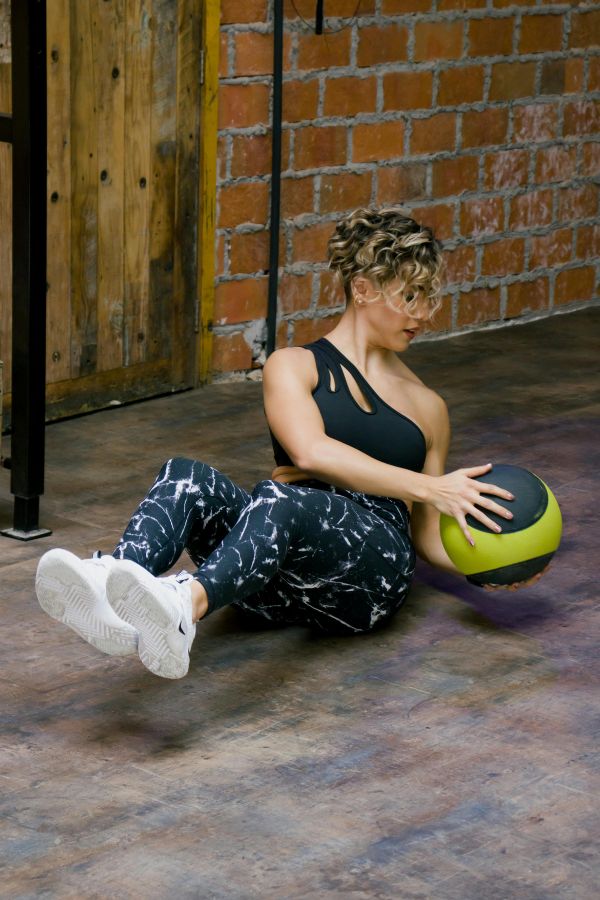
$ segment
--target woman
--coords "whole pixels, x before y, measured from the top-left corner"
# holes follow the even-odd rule
[[[36,580],[37,595],[43,609],[107,654],[136,653],[151,672],[167,678],[181,678],[189,669],[189,653],[199,619],[230,603],[269,624],[306,624],[330,634],[364,634],[389,620],[404,601],[414,573],[415,552],[434,566],[460,575],[444,551],[439,534],[439,513],[455,516],[467,540],[474,543],[466,522],[466,514],[499,531],[485,509],[510,519],[512,514],[486,495],[474,477],[490,470],[490,463],[444,474],[450,432],[446,404],[398,358],[439,305],[441,248],[430,229],[417,224],[401,207],[357,210],[340,221],[328,245],[329,266],[338,273],[348,304],[338,324],[327,336],[305,346],[278,349],[268,359],[263,372],[264,404],[277,464],[271,479],[259,482],[250,494],[206,463],[184,459],[169,459],[133,516],[112,556],[81,560],[65,550],[51,550],[40,559]],[[158,578],[174,564],[186,548],[198,571]],[[512,500],[506,490],[486,483],[485,493]]]

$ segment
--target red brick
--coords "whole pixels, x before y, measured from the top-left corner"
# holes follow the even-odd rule
[[[299,311],[308,309],[311,303],[312,285],[313,274],[309,273],[301,275],[287,273],[281,276],[279,283],[278,302],[278,309],[281,315],[286,315]]]
[[[505,143],[508,125],[508,110],[504,108],[489,108],[482,111],[467,111],[463,113],[462,130],[462,144],[463,148],[486,146]]]
[[[348,66],[350,61],[351,29],[345,29],[338,32],[323,35],[307,34],[301,34],[298,38],[298,60],[297,65],[299,70],[314,70],[324,68],[328,69],[338,66]]]
[[[314,187],[313,176],[302,178],[286,178],[282,179],[281,188],[281,214],[283,218],[292,218],[307,213],[313,212],[314,206]]]
[[[463,25],[462,21],[444,22],[428,22],[416,21],[415,28],[414,61],[418,62],[439,59],[455,59],[460,58],[462,53]]]
[[[430,12],[433,0],[383,0],[382,11],[382,15],[392,15],[416,12]]]
[[[462,10],[484,8],[486,7],[486,0],[438,0],[437,11],[439,12],[457,10]]]
[[[511,6],[536,6],[536,0],[493,0],[493,4],[495,8],[502,9]],[[559,3],[559,0],[555,1]]]
[[[529,262],[529,269],[551,267],[564,264],[570,261],[572,252],[572,228],[567,228],[553,230],[546,235],[531,236],[531,242]]]
[[[415,71],[413,72],[395,72],[385,74],[383,78],[384,111],[393,110],[404,110],[431,107],[432,95],[432,71]]]
[[[600,257],[600,225],[579,226],[577,235],[576,254],[578,258],[587,259],[589,258],[594,259]]]
[[[267,13],[267,0],[222,0],[221,5],[221,24],[231,24],[255,22],[262,22],[266,21]]]
[[[569,37],[569,48],[577,48],[586,49],[600,46],[600,10],[597,8],[589,11],[573,12],[571,18],[571,29]]]
[[[225,270],[225,239],[223,234],[217,236],[215,251],[215,275],[222,275]]]
[[[293,20],[303,19],[314,22],[315,8],[315,4],[314,0],[294,0],[294,3],[286,2],[284,5],[284,14],[286,19]],[[328,16],[334,15],[341,18],[353,18],[356,12],[356,0],[335,0],[335,4],[333,8],[325,7],[325,15]],[[375,12],[375,0],[361,0],[360,11],[360,15],[367,15]]]
[[[246,76],[266,74],[271,74],[273,70],[273,35],[254,32],[242,32],[235,35],[235,73],[239,76]]]
[[[459,296],[457,322],[458,327],[473,325],[500,319],[500,291],[498,286],[494,288],[479,288],[467,293],[462,291]]]
[[[466,66],[459,66],[439,71],[438,104],[442,106],[476,102],[483,99],[484,81],[485,72],[483,66],[477,65],[470,65]]]
[[[325,84],[324,116],[353,116],[361,112],[374,112],[376,108],[377,85],[375,77],[364,78],[348,77],[327,79]]]
[[[216,175],[217,183],[220,183],[226,176],[226,172],[228,152],[226,140],[222,135],[217,140],[217,173]]]
[[[212,369],[216,372],[228,372],[249,369],[252,365],[252,354],[251,349],[240,332],[226,335],[213,335]]]
[[[507,293],[506,319],[513,318],[525,313],[548,308],[549,302],[549,285],[547,277],[541,277],[535,280],[524,282],[518,282],[508,285]]]
[[[523,238],[508,238],[494,241],[483,246],[482,275],[489,276],[501,276],[514,274],[522,271],[524,267],[524,248],[525,242]]]
[[[589,70],[588,91],[600,91],[600,56],[589,58]],[[581,69],[583,69],[583,58],[577,58],[569,61],[574,65],[576,63],[580,64]],[[580,92],[582,88],[580,87],[578,81],[578,86],[572,90],[574,92]]]
[[[376,65],[381,63],[402,61],[408,58],[407,50],[408,30],[405,25],[375,25],[358,29],[359,41],[357,55],[357,63],[359,67]]]
[[[559,272],[556,279],[554,300],[555,304],[561,304],[592,299],[594,293],[595,273],[595,268],[592,266],[584,266],[576,268],[568,269]]]
[[[345,296],[344,291],[337,273],[330,270],[323,270],[319,276],[319,287],[318,308],[329,308],[339,306],[345,304]]]
[[[346,146],[347,130],[345,126],[307,126],[296,130],[295,147],[295,169],[319,168],[325,166],[343,165],[346,161]]]
[[[559,14],[534,14],[522,16],[521,31],[519,47],[519,53],[534,53],[560,51],[562,42],[563,16]]]
[[[410,140],[410,150],[412,154],[426,153],[428,154],[446,150],[453,151],[456,146],[456,114],[452,112],[442,112],[423,119],[412,119],[412,134]]]
[[[248,177],[268,174],[271,170],[271,134],[263,135],[234,135],[233,140],[231,171],[232,177]]]
[[[378,161],[382,159],[388,159],[403,156],[404,123],[399,120],[388,122],[380,122],[373,124],[356,125],[353,134],[353,162],[361,162]]]
[[[319,223],[296,229],[292,237],[294,262],[322,262],[326,261],[327,244],[336,227],[334,222],[320,222]]]
[[[218,227],[223,228],[234,227],[249,222],[260,224],[265,223],[268,215],[269,185],[265,182],[250,182],[225,186],[220,189],[219,196],[219,208]]]
[[[276,349],[288,346],[288,320],[284,320],[279,323],[277,328],[276,339]]]
[[[492,74],[490,90],[490,101],[508,100],[528,96],[533,96],[535,92],[535,80],[536,62],[517,62],[497,63],[492,66]]]
[[[588,101],[584,100],[579,100],[565,104],[564,111],[564,117],[563,132],[565,136],[574,135],[580,136],[594,133],[600,131],[600,101],[592,99]]]
[[[269,262],[269,234],[267,230],[248,233],[234,233],[231,238],[230,265],[232,274],[247,274],[267,270]]]
[[[516,187],[527,184],[528,176],[529,153],[525,150],[515,149],[511,150],[498,151],[494,153],[486,154],[484,164],[484,190],[501,190]]]
[[[426,163],[408,163],[395,166],[388,166],[378,169],[378,182],[377,203],[403,203],[409,200],[426,198]]]
[[[323,175],[321,179],[320,202],[320,213],[341,211],[369,205],[371,197],[372,175],[368,173],[344,173],[333,175]]]
[[[460,218],[460,229],[462,234],[469,237],[478,237],[503,231],[503,201],[501,197],[493,197],[489,198],[476,198],[463,201],[461,205]]]
[[[587,175],[597,176],[600,171],[600,142],[594,142],[583,143],[582,153],[581,170],[580,174],[584,176]]]
[[[312,120],[316,117],[319,87],[317,79],[311,81],[286,81],[283,85],[282,111],[283,119],[287,122],[297,122],[303,120]]]
[[[537,183],[571,180],[577,173],[577,147],[556,145],[548,148],[539,150],[536,155],[536,170],[535,179]]]
[[[569,187],[558,190],[558,220],[574,222],[579,219],[592,217],[596,215],[598,210],[598,187],[594,184],[587,184],[577,187]]]
[[[540,227],[552,224],[552,189],[546,189],[542,190],[533,190],[511,199],[510,203],[509,230],[519,230]]]
[[[536,142],[550,140],[557,136],[558,110],[553,104],[534,104],[516,107],[514,111],[514,140],[520,142]]]
[[[437,204],[432,206],[412,207],[411,216],[420,224],[429,226],[439,240],[445,240],[451,237],[453,233],[454,204]]]
[[[474,280],[476,272],[476,253],[474,244],[464,244],[457,246],[454,250],[444,250],[445,268],[445,280],[447,284],[469,282]]]
[[[214,320],[217,325],[238,323],[252,320],[266,316],[267,308],[267,295],[268,281],[267,277],[259,278],[254,278],[217,283],[215,290],[215,301]]]
[[[293,346],[300,346],[326,335],[333,330],[340,320],[342,314],[336,314],[323,317],[300,319],[294,321],[294,333]]]
[[[220,37],[219,64],[219,77],[227,77],[229,73],[228,48],[229,36],[229,32],[221,32]]]
[[[269,85],[252,82],[251,84],[231,84],[219,86],[219,128],[240,127],[247,127],[269,121]]]
[[[471,19],[468,24],[469,49],[468,54],[472,56],[487,56],[508,55],[512,54],[514,22],[514,17],[506,18],[485,18]]]
[[[584,80],[584,59],[580,57],[578,58],[573,58],[565,60],[565,80],[564,93],[579,93],[583,92]],[[600,61],[597,57],[590,60],[590,83],[589,90],[596,90],[600,89],[600,84],[596,80],[596,86],[593,85],[593,80],[592,75],[594,64],[598,64]]]
[[[432,165],[432,196],[437,197],[451,196],[468,191],[477,190],[478,184],[478,158],[474,156],[460,156],[451,159],[433,160]]]
[[[566,69],[566,59],[542,59],[540,86],[540,94],[545,95],[549,94],[560,95],[564,92],[565,87]]]
[[[422,321],[422,334],[428,334],[450,331],[452,327],[452,295],[442,293],[441,298],[442,304],[431,319]]]

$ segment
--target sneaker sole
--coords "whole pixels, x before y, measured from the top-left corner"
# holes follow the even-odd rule
[[[36,575],[35,590],[41,608],[52,618],[66,625],[81,637],[101,652],[111,655],[131,655],[137,652],[137,635],[131,633],[129,629],[110,625],[99,618],[95,609],[97,600],[94,592],[78,570],[81,561],[68,551],[56,549],[48,552],[40,561]]]
[[[184,677],[189,669],[189,653],[184,660],[181,655],[175,652],[169,644],[169,636],[177,633],[179,619],[175,623],[170,613],[155,595],[155,577],[136,564],[124,560],[122,565],[110,571],[107,583],[107,595],[110,604],[118,616],[133,626],[138,632],[138,653],[143,664],[154,674],[164,678],[177,679]]]

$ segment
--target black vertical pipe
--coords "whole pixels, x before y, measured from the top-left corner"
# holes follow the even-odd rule
[[[39,498],[44,489],[45,422],[46,292],[46,266],[47,88],[46,65],[46,0],[21,0],[12,3],[11,14],[12,69],[13,251],[12,386],[11,490],[14,495],[14,527],[3,532],[6,536],[27,540],[49,534],[48,530],[38,528]]]
[[[270,234],[269,269],[266,353],[268,357],[275,348],[276,340],[279,254],[280,201],[281,185],[282,103],[283,49],[283,0],[275,0],[274,7],[273,78],[272,137],[271,190],[270,201]]]

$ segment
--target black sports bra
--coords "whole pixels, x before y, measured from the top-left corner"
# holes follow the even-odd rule
[[[414,421],[394,409],[375,393],[360,371],[326,337],[302,346],[313,351],[319,375],[318,382],[312,394],[322,416],[327,435],[356,448],[376,459],[400,467],[420,472],[424,465],[427,447],[424,434]],[[353,397],[342,370],[342,365],[352,374],[371,407],[369,411],[362,408]],[[270,430],[276,465],[294,465],[287,454]],[[330,388],[330,371],[334,377],[335,389]]]

